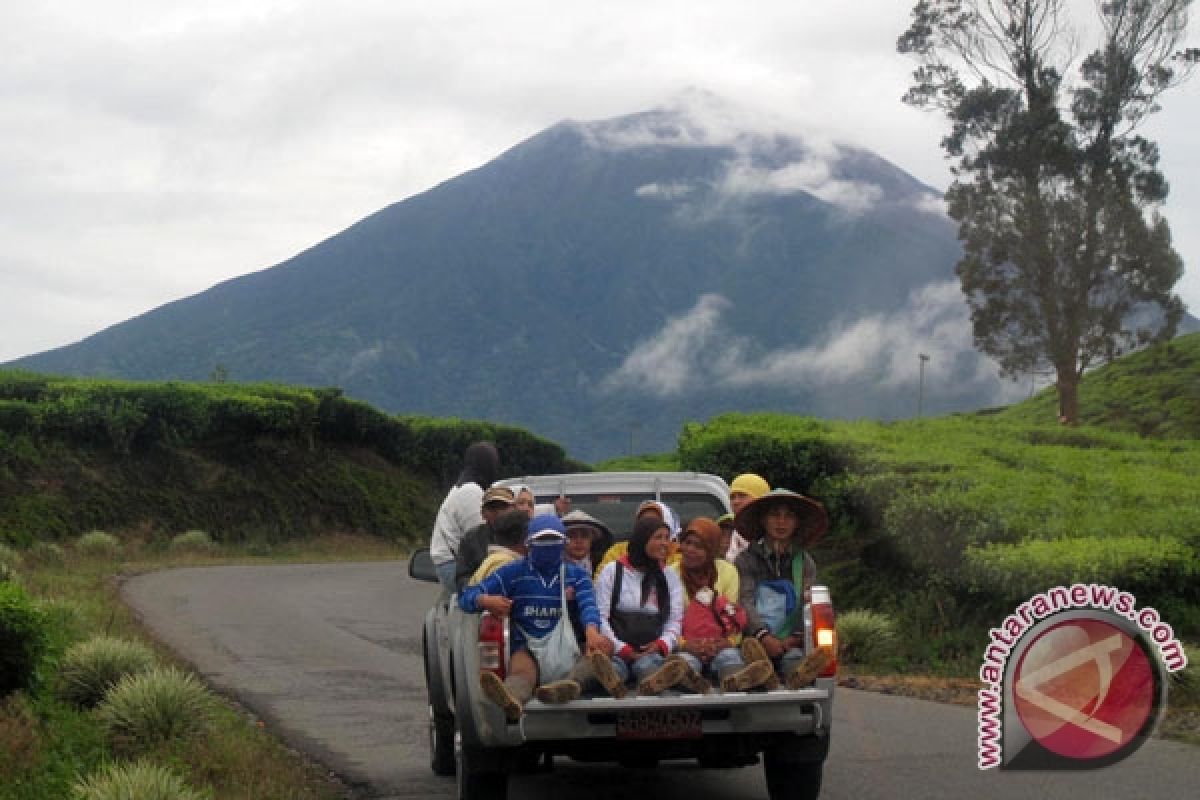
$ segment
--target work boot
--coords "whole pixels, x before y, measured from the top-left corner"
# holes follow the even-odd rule
[[[768,661],[757,660],[722,679],[721,686],[723,692],[743,691],[762,686],[773,678],[778,685],[778,679],[775,675],[773,665]]]
[[[831,656],[826,648],[822,647],[809,653],[802,662],[790,671],[786,678],[786,688],[791,689],[798,689],[811,685],[819,674],[830,662]]]
[[[749,664],[759,661],[764,661],[770,664],[770,659],[764,647],[758,639],[750,636],[745,636],[741,642],[740,651],[745,664]]]
[[[577,681],[567,679],[552,682],[536,687],[535,697],[543,703],[552,704],[557,704],[569,702],[578,698],[581,693],[581,686]]]
[[[687,673],[689,666],[682,658],[668,658],[659,668],[640,683],[638,691],[642,695],[656,695],[667,689],[672,687],[681,682]]]
[[[764,662],[772,665],[771,672],[765,681],[761,684],[762,688],[768,691],[772,691],[780,688],[780,681],[774,670],[774,666],[760,640],[746,635],[742,640],[740,648],[743,660],[748,665],[758,662]]]
[[[600,652],[593,652],[587,657],[594,677],[609,694],[615,698],[620,699],[624,697],[627,691],[625,686],[608,656]]]
[[[694,669],[690,662],[677,654],[668,657],[667,661],[676,660],[682,661],[686,669],[684,676],[679,683],[685,687],[688,691],[698,694],[707,694],[712,691],[712,686],[709,681]]]
[[[508,721],[513,722],[519,721],[523,710],[522,705],[500,678],[490,671],[482,671],[480,678],[481,685],[484,695],[503,710]]]

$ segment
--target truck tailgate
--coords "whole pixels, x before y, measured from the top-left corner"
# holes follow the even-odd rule
[[[634,718],[667,718],[673,713],[699,712],[699,734],[770,732],[813,733],[830,724],[825,718],[831,693],[827,689],[814,687],[809,689],[703,695],[655,696],[631,696],[621,699],[601,697],[550,705],[533,700],[526,704],[519,729],[524,741],[540,741],[618,737],[618,720],[624,724]]]

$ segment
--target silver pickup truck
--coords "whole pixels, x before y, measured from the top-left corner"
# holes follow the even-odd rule
[[[504,674],[508,655],[508,621],[461,611],[445,593],[426,614],[423,637],[424,668],[428,695],[431,768],[438,775],[456,774],[459,800],[506,800],[509,773],[551,767],[556,755],[582,762],[612,762],[649,768],[662,760],[693,759],[700,767],[725,768],[763,764],[770,800],[813,800],[819,796],[824,761],[829,749],[836,660],[809,689],[664,695],[656,696],[588,697],[553,706],[530,700],[519,723],[508,723],[501,709],[482,695],[479,678],[481,668]],[[720,477],[700,473],[628,472],[530,476],[504,482],[529,486],[540,503],[563,497],[609,526],[617,542],[629,538],[637,504],[650,498],[666,502],[683,521],[699,515],[715,518],[728,511],[728,487]],[[836,649],[833,612],[827,588],[814,585],[807,594],[804,616],[808,643]],[[420,580],[437,581],[427,549],[412,554],[409,575]]]

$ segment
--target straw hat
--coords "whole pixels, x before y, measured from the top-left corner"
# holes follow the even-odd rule
[[[828,517],[822,504],[801,494],[784,489],[774,489],[749,503],[735,518],[735,529],[752,542],[765,536],[764,518],[767,511],[776,505],[783,504],[791,507],[798,517],[797,538],[802,547],[811,547],[824,535],[828,527]]]

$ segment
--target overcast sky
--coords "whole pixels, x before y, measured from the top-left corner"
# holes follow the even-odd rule
[[[277,264],[381,208],[473,168],[561,119],[593,120],[662,106],[688,88],[708,90],[752,110],[776,115],[789,129],[868,147],[939,189],[949,181],[938,144],[945,123],[900,103],[913,64],[893,52],[912,5],[906,0],[857,0],[853,3],[527,0],[463,2],[267,0],[40,0],[4,3],[0,17],[0,362],[65,344],[229,278]],[[1200,137],[1199,78],[1163,98],[1164,110],[1144,131],[1158,142],[1173,195],[1165,209],[1189,272],[1177,289],[1194,312],[1200,308],[1200,160],[1194,151]],[[1191,45],[1200,44],[1200,20],[1192,25]]]

